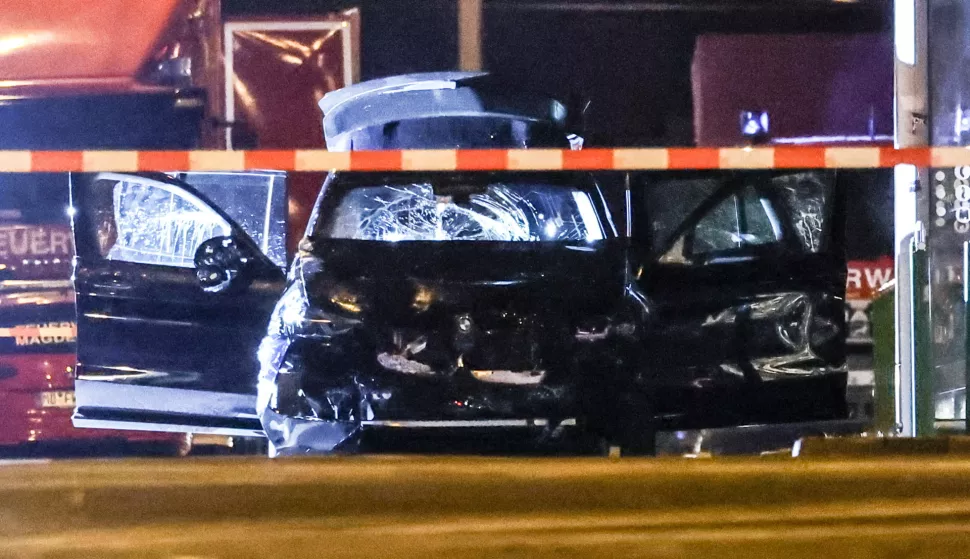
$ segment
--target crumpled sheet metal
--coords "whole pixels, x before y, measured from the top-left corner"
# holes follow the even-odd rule
[[[272,409],[266,409],[261,412],[261,418],[269,443],[269,457],[286,456],[296,456],[320,453],[328,453],[353,450],[362,428],[358,422],[344,421],[333,421],[286,416],[279,413]]]
[[[320,339],[295,336],[292,326],[286,325],[305,315],[305,294],[298,297],[285,296],[280,300],[258,352],[260,367],[256,408],[269,441],[271,454],[276,456],[355,451],[364,431],[372,421],[393,421],[405,409],[419,420],[431,409],[443,414],[439,419],[518,418],[523,410],[555,409],[560,404],[576,401],[576,388],[568,382],[547,382],[546,370],[517,371],[472,369],[468,372],[480,382],[474,387],[454,377],[456,364],[444,365],[435,357],[424,356],[424,344],[403,338],[398,345],[412,348],[422,360],[414,362],[425,367],[423,372],[439,381],[415,390],[412,381],[415,372],[401,369],[400,362],[387,359],[408,354],[376,353],[373,364],[366,358],[349,362],[341,361],[347,347],[356,347],[355,336],[368,337],[365,332],[354,330],[329,331]],[[537,412],[533,415],[523,415],[521,419],[540,418],[549,419],[549,415]],[[557,422],[549,420],[542,429],[557,430]],[[301,275],[308,271],[297,265],[291,273]],[[310,270],[317,263],[310,257]],[[513,395],[507,389],[516,385]]]
[[[832,341],[843,335],[844,328],[815,312],[817,301],[805,292],[785,292],[756,297],[742,307],[730,307],[710,316],[704,322],[702,327],[745,324],[752,330],[760,323],[769,327],[758,327],[754,335],[762,336],[758,344],[765,347],[778,346],[785,348],[784,353],[768,356],[752,357],[750,364],[763,381],[781,377],[823,374],[832,370],[827,360],[818,354],[815,348]],[[743,377],[743,372],[739,366],[730,363],[722,365],[722,370]]]
[[[820,251],[826,218],[825,213],[826,200],[830,195],[831,187],[825,184],[825,176],[815,172],[798,173],[782,175],[772,179],[772,184],[778,191],[791,216],[795,231],[805,249],[812,253]]]
[[[344,151],[365,149],[527,147],[572,147],[574,143],[566,132],[567,108],[556,99],[515,89],[493,76],[478,72],[434,72],[397,76],[369,81],[328,94],[320,103],[327,146],[330,151]],[[395,130],[405,131],[400,136]]]
[[[275,344],[277,349],[264,350],[260,357],[262,362],[257,409],[268,441],[271,456],[295,456],[320,453],[352,452],[357,450],[364,430],[376,417],[375,409],[397,404],[396,399],[409,398],[402,373],[401,383],[374,378],[367,374],[350,370],[337,373],[327,380],[333,386],[311,397],[298,388],[295,392],[298,402],[285,403],[278,397],[280,388],[300,381],[302,370],[295,374],[273,364],[274,359],[283,359],[287,342],[270,341],[263,349]],[[489,382],[483,382],[483,388],[452,402],[453,411],[464,413],[471,419],[490,416],[507,417],[515,414],[516,402],[503,396],[502,392],[489,390]],[[514,383],[504,378],[504,384],[528,385],[530,389],[525,399],[535,405],[544,402],[565,402],[575,398],[574,389],[565,385],[546,385],[517,378]],[[547,420],[540,428],[539,437],[562,433],[557,420]],[[510,375],[516,374],[508,371],[498,371]],[[428,402],[435,401],[432,395]]]
[[[295,409],[287,409],[285,414],[279,411],[281,404],[278,391],[281,384],[286,385],[280,377],[285,355],[290,345],[290,341],[280,336],[281,332],[274,331],[271,323],[269,335],[261,342],[257,355],[260,365],[256,408],[268,439],[270,456],[293,456],[317,453],[330,453],[348,446],[352,449],[360,430],[360,423],[350,418],[346,420],[329,420],[316,418]],[[281,373],[294,375],[293,371]],[[293,407],[294,401],[287,404]]]

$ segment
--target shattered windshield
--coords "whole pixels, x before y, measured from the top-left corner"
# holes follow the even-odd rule
[[[589,194],[579,189],[552,185],[495,183],[471,193],[438,192],[430,183],[406,184],[357,187],[347,192],[336,207],[331,217],[322,224],[323,235],[328,238],[395,242],[400,241],[496,241],[519,242],[590,242],[604,239],[604,230]]]

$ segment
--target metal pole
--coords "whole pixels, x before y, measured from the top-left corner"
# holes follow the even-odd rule
[[[934,389],[932,359],[932,328],[929,309],[929,260],[927,250],[920,234],[913,238],[910,252],[911,264],[911,289],[913,305],[912,322],[912,390],[913,436],[927,436],[934,434],[935,420]]]
[[[964,362],[965,368],[965,387],[970,387],[970,241],[965,241],[963,247],[964,251],[963,256],[963,290],[964,312],[965,321],[964,326],[964,345],[967,357]],[[970,434],[970,413],[967,413],[967,404],[970,403],[970,397],[966,397],[969,389],[965,388],[965,402],[964,406],[965,422],[965,432]]]
[[[482,54],[482,32],[483,10],[483,0],[458,0],[458,31],[459,53],[459,68],[464,71],[478,71],[483,69]]]
[[[920,169],[907,165],[896,167],[894,195],[895,210],[896,304],[896,403],[897,421],[904,436],[930,433],[919,428],[920,416],[933,411],[923,411],[917,379],[933,374],[927,366],[929,359],[929,303],[921,298],[928,293],[929,278],[926,263],[925,238],[927,220],[929,216],[927,189],[919,187],[928,183],[928,169]],[[894,10],[895,54],[895,143],[897,147],[929,146],[928,114],[929,110],[928,81],[928,0],[895,0]]]

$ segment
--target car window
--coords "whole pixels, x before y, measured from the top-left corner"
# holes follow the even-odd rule
[[[102,256],[109,260],[180,267],[193,267],[196,249],[203,242],[214,237],[230,235],[232,231],[229,223],[196,197],[177,187],[157,181],[105,174],[99,180],[112,182],[112,211],[107,220],[99,224],[98,239]]]
[[[739,193],[731,195],[711,210],[694,228],[690,254],[697,255],[743,248],[748,246],[769,244],[781,240],[781,230],[777,225],[778,219],[771,202],[766,198],[760,196],[753,187],[748,186]]]
[[[736,196],[732,196],[712,209],[695,227],[692,234],[693,244],[691,252],[695,254],[732,249],[741,247],[739,215]]]
[[[516,242],[597,241],[604,238],[604,230],[589,194],[582,190],[560,186],[527,184],[491,184],[462,195],[453,191],[439,192],[430,183],[360,186],[346,192],[329,218],[322,220],[322,236],[331,238],[395,242],[406,241],[503,241]]]
[[[773,190],[779,194],[778,199],[791,219],[793,229],[802,247],[809,252],[817,252],[822,249],[822,241],[824,233],[828,228],[828,214],[825,209],[834,187],[834,177],[829,173],[805,172],[794,174],[782,175],[774,178],[771,183]]]
[[[645,186],[650,243],[662,262],[683,264],[702,261],[721,261],[752,247],[783,243],[786,250],[820,251],[827,225],[826,205],[834,184],[834,176],[825,172],[805,172],[775,175],[755,183],[753,173],[750,180],[744,180],[729,194],[718,193],[727,183],[727,175],[715,175],[649,182]],[[710,203],[714,196],[725,196],[721,201],[696,216],[699,210]],[[695,224],[689,225],[687,220],[696,220]]]
[[[286,264],[286,195],[285,172],[236,172],[226,173],[200,172],[178,173],[177,178],[189,184],[227,214],[254,242],[271,261],[283,268]]]
[[[722,183],[715,178],[694,178],[666,180],[647,184],[646,209],[650,219],[650,235],[654,252],[659,252],[666,249],[671,237],[692,214],[721,187]]]

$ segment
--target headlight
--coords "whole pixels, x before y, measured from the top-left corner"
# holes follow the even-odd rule
[[[341,316],[326,312],[320,309],[312,308],[306,295],[302,281],[295,281],[290,285],[277,305],[276,316],[278,317],[281,334],[290,337],[300,337],[316,339],[325,339],[347,333],[360,323],[358,319]]]
[[[332,290],[329,298],[329,302],[336,307],[349,314],[360,314],[362,311],[363,302],[360,297],[350,290],[337,287]]]

